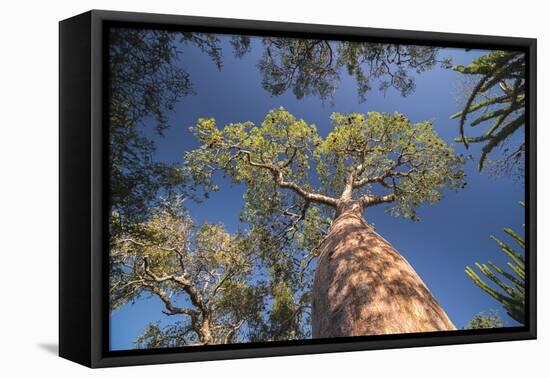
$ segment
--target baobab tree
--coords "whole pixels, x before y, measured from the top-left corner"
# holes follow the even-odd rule
[[[191,178],[206,191],[219,190],[214,181],[218,170],[234,181],[247,184],[244,213],[261,225],[264,216],[275,221],[274,227],[281,223],[273,218],[274,214],[291,217],[291,224],[284,230],[294,235],[302,222],[302,235],[315,235],[312,225],[323,225],[323,214],[329,214],[329,227],[323,237],[305,238],[309,240],[320,240],[320,244],[312,249],[317,259],[312,294],[312,337],[327,337],[449,330],[455,328],[419,276],[404,258],[365,221],[364,212],[374,206],[386,204],[390,214],[403,216],[414,220],[419,219],[415,209],[422,203],[437,203],[441,198],[443,188],[459,188],[464,185],[462,162],[435,132],[430,122],[411,123],[403,114],[370,113],[366,116],[354,113],[346,115],[336,113],[332,115],[332,131],[324,138],[319,135],[316,127],[280,108],[270,111],[259,126],[251,122],[233,123],[218,128],[214,119],[200,119],[192,129],[202,146],[185,154],[186,168]]]

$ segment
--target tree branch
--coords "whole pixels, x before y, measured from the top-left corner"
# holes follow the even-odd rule
[[[385,195],[381,196],[377,196],[365,195],[360,198],[360,200],[363,206],[363,208],[365,208],[383,203],[387,203],[392,202],[396,200],[396,196],[395,193]]]
[[[228,344],[236,333],[244,323],[244,318],[237,323],[233,325],[224,337],[223,343],[226,344]]]
[[[285,181],[282,172],[278,172],[276,178],[276,182],[280,187],[287,188],[292,190],[301,196],[306,200],[323,204],[330,206],[335,207],[337,202],[335,198],[328,196],[308,191],[304,189],[300,186],[293,182]]]
[[[252,160],[250,151],[244,150],[239,147],[233,146],[233,147],[238,149],[238,153],[244,154],[247,158],[248,164],[254,167],[260,168],[268,170],[273,174],[276,183],[279,187],[290,189],[307,200],[310,201],[324,204],[329,206],[336,207],[336,199],[329,196],[324,195],[308,191],[299,185],[293,182],[285,180],[282,168],[273,164],[257,162]]]
[[[160,277],[156,276],[149,268],[148,260],[147,257],[144,257],[144,269],[147,275],[152,278],[155,282],[160,283],[168,281],[171,281],[180,285],[187,294],[188,294],[193,305],[199,309],[204,315],[210,314],[210,312],[204,301],[202,296],[197,290],[194,286],[192,282],[185,278],[183,274],[181,276],[167,275]]]
[[[174,306],[171,302],[167,294],[161,289],[153,284],[148,284],[146,283],[142,285],[147,288],[160,299],[164,304],[167,311],[164,311],[165,314],[170,315],[183,314],[189,316],[193,319],[197,318],[199,314],[195,311],[191,309]]]
[[[120,244],[125,243],[130,243],[138,246],[150,248],[157,248],[166,251],[170,252],[177,251],[177,249],[175,248],[170,248],[155,244],[148,244],[140,242],[130,238],[126,238],[116,241]]]

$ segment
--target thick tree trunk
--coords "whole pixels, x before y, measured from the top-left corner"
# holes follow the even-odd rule
[[[316,269],[313,292],[312,327],[313,337],[320,338],[351,336],[452,330],[456,329],[411,265],[385,240],[366,223],[363,217],[363,208],[360,201],[339,201],[334,221],[322,246]]]

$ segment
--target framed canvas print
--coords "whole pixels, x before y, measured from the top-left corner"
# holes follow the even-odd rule
[[[101,11],[92,11],[60,22],[60,356],[91,367],[145,364],[527,339],[536,338],[536,196],[535,191],[536,41],[532,39]]]

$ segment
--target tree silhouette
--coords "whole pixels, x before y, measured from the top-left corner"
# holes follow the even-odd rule
[[[128,220],[135,219],[139,221],[146,219],[150,205],[155,203],[160,190],[167,192],[175,192],[181,190],[185,181],[177,165],[155,161],[152,156],[156,147],[151,136],[155,133],[161,136],[167,127],[167,115],[181,98],[193,93],[190,76],[179,63],[183,52],[178,49],[178,44],[189,44],[195,46],[210,56],[216,66],[221,67],[221,52],[218,39],[212,35],[200,33],[180,33],[167,31],[129,28],[111,28],[109,34],[109,110],[109,133],[110,193],[111,211],[117,213],[120,219]],[[112,227],[111,232],[118,232],[120,227]],[[145,123],[152,118],[153,122]]]
[[[264,37],[262,41],[265,49],[258,66],[262,75],[262,87],[277,97],[290,89],[298,99],[311,95],[319,96],[322,100],[330,98],[340,83],[342,74],[346,72],[355,78],[358,89],[358,95],[361,101],[365,100],[374,83],[378,82],[379,89],[385,91],[390,88],[394,88],[403,96],[409,95],[415,88],[415,81],[412,72],[419,73],[431,69],[438,63],[448,66],[451,62],[447,59],[439,60],[437,56],[440,49],[434,47],[360,42],[316,40],[309,39]]]

